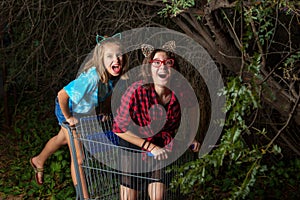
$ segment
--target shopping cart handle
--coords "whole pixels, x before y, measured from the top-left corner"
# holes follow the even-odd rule
[[[154,156],[151,152],[147,152],[147,154],[149,157],[153,157]],[[194,149],[195,145],[193,144],[191,145],[190,146],[189,148],[192,149],[190,150]]]
[[[65,128],[69,128],[69,123],[67,121],[63,121],[65,122],[62,122],[62,126]]]
[[[65,120],[62,124],[63,127],[67,129],[69,128],[71,130],[76,130],[76,127],[74,126],[70,126],[68,122],[66,121]]]

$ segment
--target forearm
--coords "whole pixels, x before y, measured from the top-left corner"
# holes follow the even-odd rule
[[[147,140],[137,136],[130,131],[127,131],[123,133],[116,133],[118,136],[124,140],[128,141],[128,142],[137,146],[146,150],[150,151],[156,147],[157,146]]]

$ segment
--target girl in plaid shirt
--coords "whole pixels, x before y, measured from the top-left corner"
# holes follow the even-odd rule
[[[173,79],[171,68],[178,69],[178,65],[176,61],[174,53],[161,49],[156,49],[149,53],[143,61],[143,71],[142,69],[143,81],[134,82],[126,91],[122,98],[121,103],[114,120],[113,130],[120,138],[120,145],[131,148],[145,150],[152,153],[155,160],[163,160],[168,158],[168,154],[172,149],[173,145],[172,141],[180,124],[181,116],[181,110],[179,102],[176,96],[181,94],[176,94],[170,89],[170,85]],[[136,199],[137,195],[138,185],[137,180],[128,176],[121,176],[121,199]],[[148,192],[151,199],[163,199],[165,188],[164,180],[148,183]],[[157,171],[149,172],[147,176],[154,178],[161,178],[162,169]],[[195,140],[193,142],[194,147],[192,151],[199,151],[200,143]],[[128,159],[123,159],[122,164],[136,165],[133,163],[129,163]],[[185,102],[188,103],[195,105],[194,102]],[[191,105],[183,105],[186,106],[193,106]]]

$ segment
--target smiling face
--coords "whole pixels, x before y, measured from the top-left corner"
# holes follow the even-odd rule
[[[153,66],[156,64],[153,64],[155,63],[151,64],[151,72],[153,80],[156,85],[164,86],[168,86],[170,82],[171,72],[171,67],[169,67],[165,64],[167,63],[161,63],[160,67]],[[158,51],[154,56],[152,60],[157,60],[164,61],[168,59],[167,53],[162,51]]]
[[[104,53],[103,62],[106,69],[109,74],[113,76],[118,76],[120,75],[122,71],[123,61],[122,51],[119,45],[112,43],[108,43],[104,45]]]

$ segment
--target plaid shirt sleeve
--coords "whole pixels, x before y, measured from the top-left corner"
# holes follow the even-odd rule
[[[135,94],[138,87],[141,86],[141,82],[136,82],[129,86],[128,88],[124,94],[121,99],[121,104],[117,111],[117,115],[114,118],[113,128],[113,132],[119,133],[123,133],[127,131],[131,121],[131,117],[130,112],[135,109],[136,109],[136,106],[134,106],[134,99],[133,97],[137,95]]]

